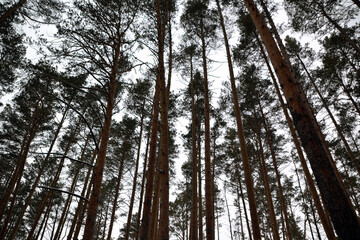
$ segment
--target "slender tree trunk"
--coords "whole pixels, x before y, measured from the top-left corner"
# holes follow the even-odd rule
[[[270,218],[270,222],[273,236],[273,239],[278,240],[280,240],[277,221],[276,222],[276,217],[275,213],[274,208],[269,181],[269,179],[266,165],[265,161],[265,157],[261,139],[259,123],[258,124],[258,120],[256,124],[257,126],[257,139],[259,147],[258,151],[259,151],[260,155],[259,157],[260,173],[264,186],[266,198],[267,199],[268,213]],[[255,112],[254,115],[256,114]]]
[[[46,213],[44,215],[43,221],[41,222],[38,232],[35,236],[35,239],[38,240],[41,233],[41,235],[40,239],[42,239],[46,230],[46,226],[49,224],[47,224],[50,216],[52,205],[52,203],[50,203],[47,208]]]
[[[79,216],[81,213],[82,208],[83,210],[83,205],[87,205],[85,204],[83,199],[80,199],[77,206],[72,223],[70,227],[69,234],[68,232],[67,240],[72,240],[72,236],[74,232]],[[89,187],[89,182],[91,175],[92,171],[92,167],[89,167],[83,184],[83,190],[82,188],[81,196],[84,197],[85,195],[86,194],[87,196],[86,195],[87,200],[89,196],[86,192],[86,190],[91,188],[91,182]],[[93,164],[97,155],[97,151],[96,149],[93,153],[91,160],[91,165]],[[81,225],[81,220],[79,225]],[[90,191],[87,192],[90,193]]]
[[[58,224],[58,227],[55,234],[54,240],[56,240],[60,239],[63,227],[65,224],[66,219],[68,211],[70,207],[72,198],[72,195],[68,195],[63,211]],[[81,168],[81,165],[78,165],[74,174],[73,180],[71,186],[69,190],[69,192],[74,192],[78,178]],[[83,149],[80,157],[81,161],[84,159],[85,153],[89,139],[90,135],[88,135]]]
[[[55,187],[57,183],[61,173],[64,166],[65,157],[70,149],[71,146],[74,140],[80,126],[81,122],[81,118],[79,118],[78,122],[74,130],[71,135],[64,152],[64,156],[61,159],[56,173],[55,174],[54,178],[51,183],[50,187],[53,188]],[[31,229],[28,234],[27,240],[32,240],[35,231],[39,220],[40,220],[41,216],[43,213],[46,206],[46,204],[49,198],[51,198],[53,191],[49,190],[42,201],[40,206],[38,210],[33,224]],[[9,239],[9,240],[13,240],[15,236],[16,232],[14,230]]]
[[[131,195],[129,210],[126,228],[125,235],[125,240],[128,240],[129,238],[131,223],[133,206],[134,204],[136,188],[137,183],[138,171],[140,157],[141,143],[142,139],[143,129],[144,112],[145,100],[143,102],[142,109],[142,113],[140,121],[140,132],[138,140],[138,146],[137,153],[135,170],[133,182],[133,187]]]
[[[122,148],[123,146],[123,149],[119,167],[118,172],[117,180],[117,184],[115,190],[115,194],[112,208],[112,212],[110,220],[110,223],[107,236],[107,240],[111,240],[111,236],[116,213],[117,207],[118,198],[120,189],[121,182],[123,171],[125,159],[126,158],[127,146],[128,145],[126,139],[125,139]]]
[[[159,204],[160,184],[160,177],[159,168],[155,173],[155,185],[153,201],[151,212],[150,223],[150,227],[151,225],[149,232],[149,240],[155,240],[158,228],[157,229],[159,218]],[[159,165],[159,160],[157,163],[157,168]],[[160,138],[161,140],[161,135]]]
[[[246,208],[245,199],[244,199],[245,197],[243,191],[241,180],[240,171],[240,167],[238,162],[236,162],[235,165],[235,172],[237,176],[238,182],[238,184],[240,191],[242,202],[244,209],[245,218],[247,226],[249,237],[250,240],[252,240],[252,236],[251,229],[249,222],[249,220]]]
[[[137,219],[136,229],[136,233],[135,240],[138,240],[140,231],[140,223],[142,207],[145,182],[146,174],[146,169],[148,157],[149,142],[152,122],[151,120],[148,128],[148,132],[146,146],[144,162],[143,167],[142,183],[141,185],[140,198]]]
[[[199,240],[203,240],[203,215],[202,208],[203,210],[202,199],[202,177],[201,158],[201,120],[198,111],[197,116],[197,142],[198,162],[198,194],[199,192],[198,199],[198,203],[199,227],[198,225],[199,231]]]
[[[105,217],[104,226],[103,224],[102,238],[100,239],[104,240],[106,235],[106,229],[108,217],[109,203],[106,207]]]
[[[194,85],[193,74],[193,70],[192,55],[190,58],[190,76],[191,100],[192,122],[192,130],[191,128],[192,134],[192,167],[191,188],[192,188],[191,193],[192,194],[191,199],[191,221],[190,225],[191,227],[190,240],[197,240],[198,238],[198,234],[197,203],[198,203],[197,196],[197,160],[196,137],[196,124],[195,102]]]
[[[290,130],[291,135],[297,151],[299,159],[305,174],[306,180],[308,184],[317,209],[319,215],[323,226],[327,235],[328,239],[335,240],[335,235],[331,224],[329,218],[327,218],[325,211],[321,205],[320,198],[317,192],[314,181],[307,166],[305,158],[302,150],[301,145],[296,133],[295,128],[291,119],[288,113],[288,111],[284,102],[281,95],[280,90],[273,72],[271,68],[268,60],[266,56],[263,48],[256,34],[255,33],[256,38],[264,59],[268,68],[270,74],[279,100],[288,125]]]
[[[35,136],[38,124],[39,124],[39,108],[40,100],[38,100],[35,105],[34,111],[33,111],[30,122],[23,139],[20,152],[17,158],[16,165],[15,169],[13,173],[10,181],[3,198],[2,197],[0,208],[0,220],[2,219],[9,200],[12,193],[14,194],[13,199],[15,199],[16,191],[13,193],[17,180],[22,177],[26,160],[30,147],[31,143]]]
[[[334,20],[329,16],[320,2],[316,0],[313,0],[314,4],[316,4],[323,15],[341,34],[344,38],[354,49],[357,53],[359,56],[360,54],[360,47],[353,41],[342,27]]]
[[[227,210],[229,224],[230,232],[231,240],[233,240],[233,236],[232,225],[231,217],[228,203],[226,195],[226,187],[224,187],[224,194],[225,202]]]
[[[117,81],[116,81],[120,55],[121,39],[117,39],[117,42],[114,51],[113,65],[111,71],[109,82],[109,92],[107,98],[107,104],[105,112],[105,118],[102,129],[101,136],[101,141],[98,152],[98,157],[95,166],[93,170],[93,185],[92,192],[88,206],[88,213],[87,217],[84,231],[83,240],[92,240],[95,234],[95,228],[97,211],[98,205],[100,201],[100,193],[102,184],[103,174],[105,164],[106,160],[106,155],[110,133],[111,121],[114,105],[116,90]]]
[[[245,0],[245,4],[249,11],[251,17],[263,40],[277,74],[294,120],[294,124],[297,129],[304,148],[307,154],[326,206],[329,212],[336,230],[340,238],[345,239],[356,239],[360,238],[360,224],[353,208],[337,176],[332,163],[332,159],[315,118],[311,109],[295,75],[290,71],[283,59],[270,32],[265,23],[260,12],[256,8],[253,0]]]
[[[220,17],[220,23],[222,28],[226,50],[230,77],[232,92],[233,96],[234,108],[236,119],[237,129],[241,150],[242,159],[243,163],[243,167],[245,174],[245,181],[248,194],[252,227],[253,229],[253,233],[254,239],[260,239],[261,237],[257,212],[256,205],[254,188],[253,183],[248,155],[246,147],[246,142],[243,127],[240,109],[239,106],[236,86],[231,57],[230,49],[229,45],[226,31],[220,5],[219,0],[216,0],[217,4],[218,10]]]
[[[304,69],[314,88],[319,96],[322,102],[336,129],[338,134],[342,141],[348,153],[350,158],[359,174],[360,174],[360,165],[358,161],[356,159],[345,137],[342,132],[341,128],[340,127],[337,123],[325,100],[317,86],[314,80],[311,75],[308,71],[304,63],[298,54],[297,53],[297,57],[299,61]]]
[[[238,202],[239,215],[240,222],[241,236],[242,238],[240,239],[245,239],[244,227],[243,226],[242,214],[241,207],[240,198],[242,198],[242,196],[240,196],[239,190],[239,186],[237,185],[236,187]],[[252,235],[250,234],[249,234],[250,236]],[[244,209],[245,211],[245,208]]]
[[[265,131],[266,136],[266,140],[269,147],[272,159],[274,169],[278,186],[279,195],[281,208],[283,212],[285,220],[286,228],[287,235],[289,240],[292,240],[292,234],[289,220],[288,218],[287,207],[283,191],[283,188],[281,182],[281,178],[280,173],[278,169],[276,156],[272,144],[268,127],[266,120],[260,100],[257,95],[256,95],[258,102],[260,113],[261,113],[262,121]]]
[[[88,202],[83,202],[83,204],[81,206],[80,212],[80,216],[79,216],[75,230],[73,239],[78,239],[78,237],[80,233],[82,227],[86,212],[88,208]],[[94,176],[92,173],[91,179],[87,188],[86,199],[89,199],[92,189],[93,185],[92,183],[94,178]]]
[[[146,179],[146,188],[144,200],[144,206],[143,210],[140,237],[141,240],[147,240],[149,236],[150,224],[151,207],[154,181],[155,170],[156,152],[157,137],[158,127],[159,105],[160,97],[160,92],[159,79],[157,78],[155,89],[154,99],[153,104],[153,117],[151,134],[148,169]]]
[[[4,22],[12,15],[14,15],[17,10],[23,6],[26,2],[26,0],[20,0],[12,6],[3,13],[4,14],[0,16],[0,25]]]
[[[214,213],[213,198],[213,192],[211,168],[211,164],[210,135],[210,108],[209,99],[208,80],[207,71],[206,48],[204,30],[203,21],[201,18],[200,29],[201,33],[202,51],[203,64],[204,78],[204,94],[205,106],[204,110],[205,120],[205,192],[206,214],[206,235],[208,240],[214,240],[215,238]]]

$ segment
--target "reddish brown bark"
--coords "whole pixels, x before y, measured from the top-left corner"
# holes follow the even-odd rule
[[[340,238],[345,239],[360,239],[360,224],[343,188],[336,174],[332,164],[332,160],[318,125],[311,109],[296,77],[289,69],[276,45],[276,44],[260,13],[252,0],[244,0],[245,4],[255,25],[261,36],[282,87],[283,92],[287,100],[289,108],[293,117],[294,123],[297,130],[303,146],[311,165],[326,207],[330,215],[336,231]]]

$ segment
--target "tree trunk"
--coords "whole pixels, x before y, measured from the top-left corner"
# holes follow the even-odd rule
[[[198,193],[199,191],[198,200],[198,205],[199,227],[198,225],[199,231],[199,240],[203,240],[203,224],[202,201],[202,177],[201,158],[201,119],[198,112],[196,117],[197,121],[196,120],[197,126],[197,142],[198,162]]]
[[[190,225],[191,227],[190,240],[197,240],[198,238],[198,227],[197,210],[198,212],[197,205],[198,202],[197,197],[197,160],[196,137],[196,121],[195,104],[194,85],[193,74],[193,70],[192,55],[190,58],[190,76],[191,100],[192,122],[192,129],[191,127],[192,135],[192,163],[191,192],[191,220]]]
[[[325,211],[323,208],[313,180],[307,165],[301,146],[292,121],[288,113],[288,111],[284,102],[281,95],[280,90],[273,72],[271,68],[268,60],[257,34],[255,34],[257,41],[266,64],[270,74],[279,100],[284,114],[291,133],[292,138],[298,154],[299,159],[305,174],[306,180],[308,184],[317,209],[319,215],[327,236],[331,240],[336,240],[335,235],[329,218],[327,218]]]
[[[166,0],[164,6],[160,6],[160,1],[156,0],[157,35],[158,45],[158,74],[160,89],[160,101],[161,133],[159,151],[159,163],[160,191],[159,195],[160,201],[160,213],[159,228],[158,239],[163,240],[169,239],[169,148],[168,112],[169,96],[166,85],[165,77],[164,56],[165,36],[169,13],[169,5],[170,1]],[[170,78],[168,86],[170,87]]]
[[[73,239],[72,236],[74,231],[80,214],[81,214],[81,210],[83,209],[83,205],[84,205],[88,204],[83,202],[85,201],[82,199],[80,199],[77,206],[72,223],[67,237],[67,240],[71,240]],[[84,197],[86,193],[87,196],[85,197],[88,199],[90,191],[89,190],[87,195],[85,190],[90,189],[89,182],[92,171],[92,167],[89,167],[83,184],[83,188],[81,194],[82,197]],[[91,165],[93,164],[97,155],[97,151],[96,149],[93,153],[91,161]],[[79,226],[80,224],[81,226],[82,221],[81,219]],[[78,237],[74,238],[75,239]]]
[[[144,162],[143,167],[142,183],[141,185],[140,198],[137,219],[136,229],[136,233],[135,240],[138,240],[139,236],[140,228],[140,223],[143,199],[144,189],[146,173],[146,168],[148,156],[149,143],[150,135],[150,131],[152,123],[152,120],[151,120],[149,125],[148,130],[146,146]],[[153,119],[152,117],[151,119]]]
[[[360,54],[360,48],[349,36],[346,32],[336,21],[331,18],[325,10],[321,3],[320,4],[317,0],[313,0],[313,1],[319,8],[324,17],[341,33],[344,38],[354,49],[357,53],[359,56]]]
[[[292,240],[292,234],[289,220],[288,218],[287,207],[283,191],[283,188],[281,182],[281,178],[280,173],[278,169],[276,156],[272,144],[268,127],[264,113],[261,104],[260,100],[257,95],[256,95],[258,102],[259,108],[261,115],[262,121],[265,131],[266,136],[266,140],[270,150],[272,160],[275,173],[278,187],[280,202],[281,208],[283,212],[285,220],[286,229],[287,235],[289,240]]]
[[[237,131],[240,144],[243,164],[243,168],[245,173],[245,181],[248,194],[250,210],[251,220],[253,232],[254,239],[261,239],[261,237],[257,212],[256,205],[254,188],[248,155],[246,147],[246,143],[241,115],[239,106],[236,86],[231,57],[230,49],[229,45],[226,31],[223,18],[221,11],[219,0],[216,0],[219,14],[220,18],[220,23],[222,28],[226,50],[231,84],[231,88],[232,90],[235,115],[236,117]]]
[[[158,126],[159,106],[160,96],[160,92],[159,79],[157,78],[155,89],[154,99],[153,104],[153,117],[151,133],[148,169],[146,179],[146,188],[144,200],[144,205],[141,223],[141,227],[140,238],[142,240],[147,240],[149,236],[150,224],[151,207],[153,190],[155,170],[156,152]]]
[[[228,203],[226,195],[226,185],[224,188],[224,194],[225,202],[227,210],[229,224],[230,232],[231,240],[233,240],[233,236],[232,225],[231,217]]]
[[[128,240],[129,238],[131,223],[133,206],[134,204],[135,196],[137,181],[138,171],[140,156],[141,145],[143,130],[143,122],[145,114],[144,111],[145,99],[143,102],[142,109],[142,113],[140,121],[140,132],[138,140],[138,146],[137,153],[135,170],[133,182],[133,187],[131,195],[130,204],[129,209],[127,222],[125,234],[125,240]]]
[[[111,121],[114,105],[116,90],[117,81],[116,81],[120,55],[121,39],[117,39],[117,42],[114,50],[113,65],[111,71],[109,82],[109,92],[107,98],[107,104],[105,112],[105,119],[102,127],[101,136],[101,141],[98,152],[98,157],[95,166],[93,170],[93,186],[91,195],[90,200],[88,204],[88,213],[87,217],[84,231],[83,240],[92,240],[95,234],[95,229],[97,210],[100,199],[101,186],[102,186],[103,173],[106,160],[106,155],[108,144],[110,132],[111,125]]]
[[[305,71],[313,86],[320,98],[322,102],[336,129],[338,134],[344,145],[348,153],[350,158],[359,174],[360,176],[360,165],[358,161],[356,160],[355,156],[350,147],[340,127],[337,123],[325,100],[322,95],[316,84],[314,80],[308,71],[304,63],[298,54],[297,53],[297,57]]]
[[[64,154],[60,161],[59,166],[53,180],[52,181],[50,187],[53,188],[55,187],[59,178],[61,173],[64,166],[65,157],[70,149],[71,145],[72,144],[80,126],[81,122],[81,118],[79,118],[78,122],[73,132],[72,133],[68,142],[65,149]],[[46,204],[48,200],[51,196],[52,195],[52,191],[51,190],[46,193],[46,194],[43,200],[42,201],[40,206],[38,210],[32,227],[28,234],[27,240],[32,240],[35,231],[39,220],[40,220],[41,216],[44,211]],[[10,237],[9,240],[13,240],[15,236],[16,231],[13,231],[13,232]]]
[[[206,48],[204,30],[203,21],[201,18],[200,29],[201,33],[202,51],[203,66],[204,76],[204,96],[205,106],[204,110],[205,122],[205,192],[206,214],[206,235],[208,240],[214,240],[215,238],[214,214],[212,177],[211,170],[211,166],[210,133],[210,106],[209,99],[208,80],[207,71]]]
[[[252,236],[251,229],[249,222],[249,220],[246,208],[245,199],[244,199],[245,197],[243,191],[241,180],[240,171],[240,167],[238,162],[236,162],[235,165],[235,172],[238,180],[238,184],[240,191],[242,202],[244,209],[245,218],[247,226],[249,237],[250,240],[252,240]]]
[[[244,0],[245,4],[249,11],[251,17],[263,40],[282,87],[283,92],[287,100],[289,108],[293,117],[294,123],[306,152],[311,165],[326,207],[330,214],[332,221],[340,239],[360,239],[360,224],[353,208],[336,174],[332,163],[332,159],[329,153],[321,132],[311,109],[295,75],[290,71],[283,59],[270,32],[265,23],[260,12],[256,8],[253,0]]]
[[[55,234],[54,240],[56,240],[60,239],[62,230],[64,225],[65,225],[65,222],[67,215],[69,209],[71,204],[72,195],[68,195],[62,214],[59,221],[58,227]],[[81,165],[78,165],[77,167],[74,175],[72,184],[69,190],[69,192],[74,192],[78,178],[81,168]],[[85,156],[85,153],[89,139],[90,135],[89,134],[84,145],[84,147],[82,150],[81,156],[80,159],[83,160]]]
[[[259,157],[259,161],[260,173],[264,186],[267,203],[269,218],[270,216],[270,221],[273,237],[274,240],[280,240],[277,221],[276,222],[276,217],[275,213],[274,208],[269,181],[269,179],[266,165],[265,160],[264,150],[262,144],[260,132],[259,122],[260,121],[256,120],[257,121],[256,126],[257,124],[257,139],[259,147],[258,151],[259,151],[260,156]],[[256,113],[252,113],[255,115],[256,117]]]
[[[115,194],[112,208],[112,212],[110,220],[110,223],[107,236],[107,240],[111,240],[111,237],[113,226],[115,219],[117,204],[119,193],[121,182],[121,180],[123,172],[124,164],[126,156],[126,149],[128,144],[127,143],[126,139],[125,139],[122,148],[123,146],[123,149],[119,167],[118,172],[117,180],[117,184],[115,190]]]
[[[14,15],[17,10],[23,6],[26,2],[26,0],[20,0],[12,6],[7,10],[4,12],[2,16],[0,16],[0,25],[8,19],[6,18],[8,18],[12,15]]]
[[[31,199],[37,187],[43,172],[45,168],[53,148],[58,137],[60,131],[62,127],[68,111],[69,107],[67,106],[64,112],[61,120],[55,132],[53,139],[51,143],[47,154],[45,158],[42,163],[36,178],[33,184],[29,194],[26,199],[25,204],[22,208],[21,212],[20,213],[17,217],[17,221],[16,222],[14,227],[13,225],[13,232],[16,232],[22,220],[27,208],[29,205],[31,201]],[[8,221],[5,221],[2,232],[0,236],[0,240],[4,237],[4,233],[7,227]]]

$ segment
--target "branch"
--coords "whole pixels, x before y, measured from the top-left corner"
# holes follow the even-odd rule
[[[60,192],[68,194],[79,198],[87,202],[89,202],[89,200],[87,198],[83,197],[80,195],[67,191],[55,188],[43,186],[38,186],[38,188],[42,188],[46,189]]]

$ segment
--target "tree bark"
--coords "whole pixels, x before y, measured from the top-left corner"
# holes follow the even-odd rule
[[[126,156],[127,142],[125,138],[122,148],[123,146],[123,149],[119,167],[118,171],[117,180],[117,184],[115,190],[115,194],[112,208],[112,212],[110,220],[110,223],[107,236],[107,240],[111,240],[111,237],[113,226],[115,219],[117,204],[120,188],[122,175],[123,173],[124,164]]]
[[[129,209],[127,222],[126,227],[125,236],[125,240],[128,240],[129,238],[131,223],[133,206],[134,204],[135,196],[137,181],[138,171],[140,156],[141,145],[143,130],[143,121],[145,116],[144,109],[145,103],[145,99],[143,102],[142,109],[142,113],[140,121],[140,132],[138,140],[138,145],[135,170],[133,182],[133,187],[131,195],[130,204]]]
[[[292,138],[297,151],[300,162],[305,174],[306,180],[308,184],[317,209],[319,215],[323,226],[327,235],[328,239],[335,240],[335,236],[330,220],[327,216],[325,211],[322,206],[319,196],[316,189],[314,181],[307,166],[306,160],[302,150],[300,142],[296,133],[295,128],[289,114],[285,104],[282,98],[279,87],[266,55],[261,43],[256,33],[255,34],[257,41],[259,47],[270,74],[279,100],[284,114],[291,133]]]
[[[220,5],[219,0],[216,0],[218,11],[220,18],[220,24],[222,28],[227,56],[228,67],[230,76],[231,86],[233,97],[234,108],[236,119],[238,137],[240,144],[244,173],[245,171],[245,181],[248,194],[250,210],[251,220],[253,231],[253,235],[254,239],[261,239],[259,223],[256,206],[254,187],[253,183],[248,155],[246,147],[246,143],[243,126],[241,114],[239,106],[238,98],[233,69],[230,50],[226,31]]]
[[[41,203],[36,215],[34,222],[31,229],[28,234],[27,240],[32,240],[35,231],[39,220],[40,220],[41,216],[43,213],[46,206],[46,204],[49,198],[51,198],[52,192],[53,191],[48,191],[45,196]],[[72,144],[80,126],[82,118],[79,118],[78,122],[74,130],[71,135],[69,140],[65,148],[64,152],[64,156],[66,156]],[[56,173],[55,174],[54,178],[51,183],[50,188],[54,188],[56,185],[61,173],[64,166],[65,157],[62,157],[60,161],[59,166]],[[15,237],[15,232],[14,230],[12,234],[9,239],[9,240],[13,240]]]
[[[302,90],[298,80],[294,74],[290,72],[277,47],[275,42],[260,13],[252,0],[244,0],[245,4],[255,25],[259,32],[262,38],[282,87],[283,92],[287,100],[289,108],[293,117],[294,124],[299,134],[302,143],[311,165],[326,207],[332,219],[333,224],[340,239],[360,239],[360,224],[353,208],[335,172],[327,147],[324,143],[323,136],[316,121],[312,111]]]
[[[195,101],[194,86],[193,73],[193,69],[192,54],[190,57],[190,79],[191,101],[192,123],[192,129],[191,127],[192,135],[192,167],[191,188],[192,188],[191,193],[192,194],[191,199],[191,221],[190,225],[191,227],[190,240],[197,240],[198,238],[198,232],[197,205],[198,201],[197,196],[197,160],[196,137],[196,124]]]
[[[4,12],[2,16],[0,16],[0,24],[1,24],[7,20],[7,18],[14,14],[14,13],[26,3],[26,0],[20,0],[12,6],[7,10]]]
[[[201,19],[200,27],[202,47],[203,70],[204,72],[204,94],[205,106],[204,110],[205,122],[205,192],[206,214],[206,235],[208,240],[215,240],[214,214],[212,176],[211,171],[211,159],[210,140],[210,111],[209,94],[208,85],[207,66],[206,51],[205,36],[204,31],[203,20]]]

